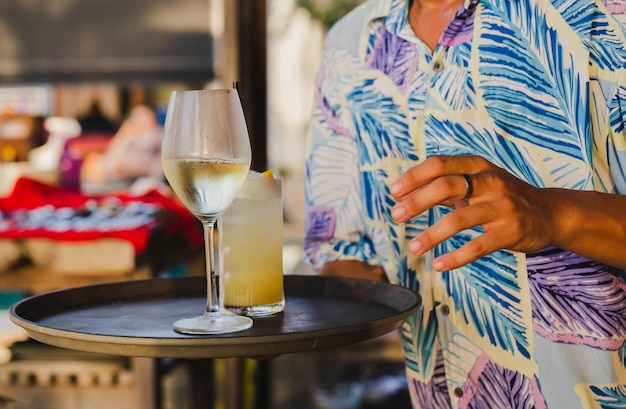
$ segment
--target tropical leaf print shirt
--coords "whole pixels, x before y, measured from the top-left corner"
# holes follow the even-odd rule
[[[359,6],[329,31],[318,76],[307,150],[305,258],[316,268],[332,260],[352,259],[383,267],[390,281],[419,291],[424,307],[404,324],[401,331],[411,394],[415,408],[626,408],[626,272],[553,247],[531,255],[501,250],[461,268],[440,273],[431,270],[432,258],[464,244],[481,232],[480,227],[460,233],[438,246],[433,253],[418,258],[408,252],[408,241],[452,210],[438,206],[403,224],[394,222],[389,212],[394,203],[388,186],[403,172],[431,155],[480,155],[533,185],[626,194],[626,33],[620,20],[626,21],[626,0],[467,0],[446,29],[434,52],[416,38],[408,22],[408,0],[375,0]]]

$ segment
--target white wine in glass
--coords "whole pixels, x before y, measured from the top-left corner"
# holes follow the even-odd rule
[[[243,112],[237,90],[233,89],[178,91],[172,92],[167,110],[162,149],[162,162],[164,173],[171,187],[183,203],[202,223],[204,232],[207,278],[207,302],[204,314],[200,316],[180,319],[173,324],[175,331],[188,334],[216,334],[240,331],[250,328],[253,322],[249,317],[237,315],[220,307],[217,283],[218,268],[222,265],[218,223],[218,219],[230,205],[245,179],[251,164],[251,148]]]

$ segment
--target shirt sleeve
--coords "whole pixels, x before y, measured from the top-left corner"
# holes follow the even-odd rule
[[[316,80],[313,110],[308,130],[308,143],[306,151],[305,176],[305,225],[304,258],[316,271],[328,262],[342,259],[347,260],[359,260],[372,265],[380,265],[380,261],[376,255],[371,241],[366,233],[357,136],[349,119],[351,114],[346,106],[344,92],[346,85],[340,83],[335,56],[330,57],[327,44]]]

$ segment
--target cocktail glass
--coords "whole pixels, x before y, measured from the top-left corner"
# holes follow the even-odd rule
[[[265,176],[257,172],[250,171],[242,187],[237,194],[233,202],[221,219],[224,248],[224,276],[222,280],[224,307],[238,314],[249,316],[261,316],[275,314],[283,311],[285,303],[283,284],[283,229],[282,180],[278,178]]]

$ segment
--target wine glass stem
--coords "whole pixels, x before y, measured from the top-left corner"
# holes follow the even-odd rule
[[[218,313],[220,310],[217,281],[216,276],[216,268],[219,264],[221,257],[220,249],[219,232],[217,220],[212,221],[203,221],[204,240],[205,244],[206,266],[207,290],[207,303],[205,313],[206,314]]]

